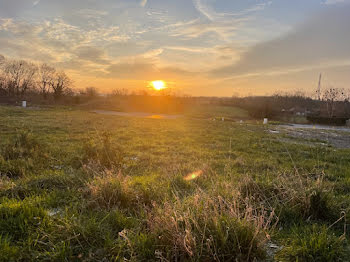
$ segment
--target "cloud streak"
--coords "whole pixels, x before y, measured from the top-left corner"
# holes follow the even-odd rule
[[[347,0],[327,0],[323,3],[326,5],[332,5],[340,3],[350,2]]]
[[[143,7],[145,7],[148,1],[146,0],[141,0],[140,5]]]
[[[350,61],[350,36],[347,32],[350,19],[348,15],[350,11],[350,6],[339,8],[333,8],[314,17],[284,36],[278,38],[267,42],[258,44],[244,54],[238,63],[228,66],[213,70],[210,75],[221,77],[234,77],[252,74],[267,74],[270,72],[286,72],[298,70],[305,70],[309,67],[312,68],[318,65],[329,66],[343,65],[345,61]]]
[[[107,0],[103,1],[89,0],[44,0],[0,0],[0,54],[12,57],[50,63],[67,70],[76,77],[80,78],[82,83],[88,83],[84,79],[107,79],[110,86],[114,86],[113,81],[127,83],[137,81],[141,83],[152,78],[184,83],[191,83],[198,92],[211,89],[213,94],[217,94],[218,87],[232,91],[233,84],[230,79],[234,79],[235,84],[241,78],[246,80],[258,77],[275,77],[279,75],[300,74],[306,71],[338,66],[346,66],[350,58],[349,49],[350,44],[348,30],[350,9],[346,4],[349,0],[331,0],[309,1],[306,5],[304,0],[285,1],[207,0],[153,0]],[[303,11],[307,4],[313,11],[323,9],[323,13],[315,16]],[[307,16],[312,17],[304,23],[300,22]]]

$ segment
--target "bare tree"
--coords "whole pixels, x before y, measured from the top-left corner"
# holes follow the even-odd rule
[[[326,101],[327,109],[328,116],[332,118],[333,116],[334,118],[334,113],[336,108],[337,102],[346,100],[345,99],[345,93],[343,89],[335,88],[330,88],[326,90],[325,91],[323,95],[323,100],[325,100]]]
[[[6,61],[4,56],[0,54],[0,69],[2,69],[2,67],[5,63],[5,61]]]
[[[4,70],[7,80],[7,90],[9,95],[23,96],[29,88],[34,87],[34,83],[35,77],[37,73],[37,67],[32,63],[27,62],[22,60],[20,61],[13,60],[5,63]]]
[[[72,82],[70,78],[62,71],[58,72],[56,72],[52,82],[50,83],[50,87],[52,88],[55,100],[59,100],[64,94],[70,90],[70,86],[72,85]]]
[[[0,55],[0,92],[2,93],[6,93],[6,77],[4,72],[5,58],[4,56]]]
[[[35,91],[36,95],[40,93],[45,99],[49,93],[53,93],[53,95],[56,100],[60,99],[64,95],[69,95],[73,96],[73,90],[70,89],[72,82],[68,76],[62,71],[58,71],[52,66],[45,64],[41,64],[38,66],[30,62],[23,60],[7,60],[4,56],[0,55],[0,87],[1,95],[6,95],[11,96],[22,97],[29,91]]]
[[[129,95],[129,91],[127,89],[123,88],[116,88],[118,89],[114,89],[112,92],[112,96],[125,96]]]
[[[89,87],[85,88],[85,92],[84,90],[85,95],[91,98],[96,97],[98,94],[97,88],[95,87]]]
[[[21,74],[22,66],[15,61],[13,60],[11,61],[7,61],[7,62],[4,66],[4,71],[6,79],[6,86],[7,92],[9,96],[14,96],[16,88],[18,88],[21,78]]]
[[[38,82],[40,90],[40,92],[43,96],[46,99],[49,92],[50,84],[51,86],[54,81],[55,76],[56,72],[56,69],[44,63],[39,68],[39,77]]]
[[[35,85],[35,79],[37,75],[38,71],[38,67],[35,64],[26,62],[24,70],[23,80],[20,87],[20,96],[24,96],[24,95],[30,88],[34,89]]]

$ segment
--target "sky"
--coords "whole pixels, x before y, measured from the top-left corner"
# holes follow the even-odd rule
[[[315,93],[320,72],[323,76],[322,87],[350,88],[350,0],[59,0],[0,0],[0,54],[10,58],[31,60],[38,63],[44,62],[65,70],[74,81],[74,88],[93,86],[105,93],[118,88],[133,90],[146,89],[151,80],[164,80],[169,87],[180,93],[198,96],[264,95],[269,93],[302,91],[311,95]]]

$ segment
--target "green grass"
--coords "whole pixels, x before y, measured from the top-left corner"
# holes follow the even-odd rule
[[[310,144],[283,142],[285,134],[273,134],[267,131],[267,127],[259,124],[212,121],[207,119],[214,117],[244,118],[246,113],[230,107],[206,109],[197,107],[191,115],[203,119],[185,118],[173,120],[132,118],[100,115],[74,109],[23,109],[0,106],[0,261],[254,261],[346,261],[349,256],[347,215],[350,202],[350,150]],[[184,179],[196,171],[200,176],[192,180]]]
[[[221,120],[222,117],[227,118],[225,119],[240,120],[244,120],[249,119],[249,115],[248,112],[242,109],[235,107],[223,106],[199,105],[195,105],[187,110],[185,114],[185,115],[196,118],[203,118],[210,119],[208,118],[216,119],[216,118]]]
[[[340,236],[336,236],[335,233],[324,226],[312,225],[314,226],[307,226],[294,229],[286,241],[287,247],[278,252],[277,257],[278,261],[301,261],[299,262],[308,261],[348,261],[348,247],[346,241],[345,235]]]

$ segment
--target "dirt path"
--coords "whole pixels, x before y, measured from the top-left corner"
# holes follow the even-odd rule
[[[327,144],[329,144],[337,148],[350,148],[350,128],[344,127],[339,127],[316,125],[279,125],[279,130],[287,134],[288,136],[293,137],[307,141],[311,142],[316,140],[323,141]]]
[[[291,124],[289,125],[282,125],[282,127],[284,127],[292,129],[305,129],[322,130],[340,131],[345,132],[350,132],[350,128],[348,127],[330,126],[323,125],[319,125],[295,124]]]

